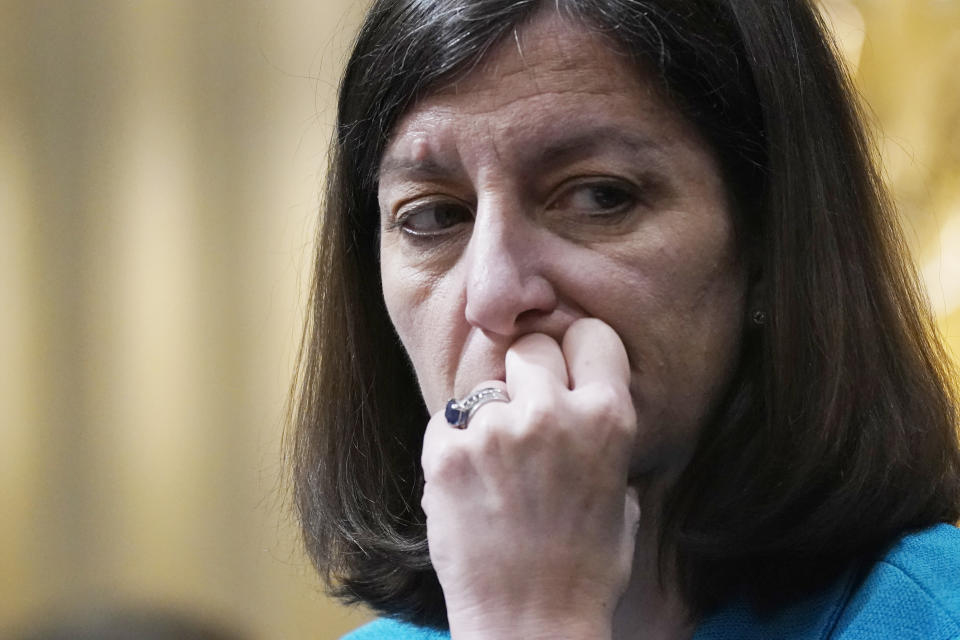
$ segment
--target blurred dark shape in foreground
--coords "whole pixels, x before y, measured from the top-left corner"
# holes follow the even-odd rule
[[[247,636],[216,623],[188,614],[171,610],[159,610],[144,608],[128,609],[110,609],[87,611],[56,617],[32,624],[13,636],[12,640],[250,640]]]

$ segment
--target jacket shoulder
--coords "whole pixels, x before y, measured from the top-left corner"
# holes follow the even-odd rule
[[[357,629],[343,636],[341,640],[450,640],[449,632],[425,628],[385,618],[380,618]]]
[[[892,637],[921,640],[944,640],[960,638],[960,529],[946,524],[941,524],[903,538],[889,549],[883,558],[876,563],[848,603],[837,623],[835,637],[845,640]]]

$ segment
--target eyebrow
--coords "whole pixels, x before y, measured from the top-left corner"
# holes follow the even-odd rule
[[[385,175],[392,174],[400,174],[409,179],[416,179],[427,180],[450,175],[451,169],[430,157],[419,160],[404,157],[386,156],[381,162],[378,173],[381,178]]]
[[[549,168],[571,163],[582,158],[596,154],[600,150],[613,148],[617,151],[631,156],[658,155],[664,151],[663,146],[650,138],[634,134],[618,127],[608,126],[597,126],[574,131],[567,135],[559,136],[534,152],[526,161],[540,167]]]
[[[549,170],[595,154],[601,149],[614,148],[618,151],[632,156],[659,155],[664,151],[663,146],[650,138],[637,135],[614,126],[596,126],[577,129],[571,133],[549,138],[547,143],[541,146],[533,144],[529,156],[522,158],[522,166]],[[386,156],[381,163],[378,173],[381,178],[386,175],[399,174],[408,180],[429,180],[447,177],[459,171],[429,156],[420,160],[407,157]]]

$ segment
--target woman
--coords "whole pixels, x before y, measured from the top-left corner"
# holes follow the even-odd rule
[[[296,499],[309,552],[336,595],[372,606],[385,617],[352,638],[459,638],[603,638],[960,637],[960,533],[950,525],[960,517],[960,463],[948,366],[903,249],[849,86],[813,7],[801,0],[380,0],[369,11],[343,78],[292,439]]]

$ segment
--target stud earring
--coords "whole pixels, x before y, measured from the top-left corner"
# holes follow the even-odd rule
[[[767,316],[766,312],[760,309],[756,309],[751,315],[751,319],[753,324],[758,327],[765,325],[767,320]]]

